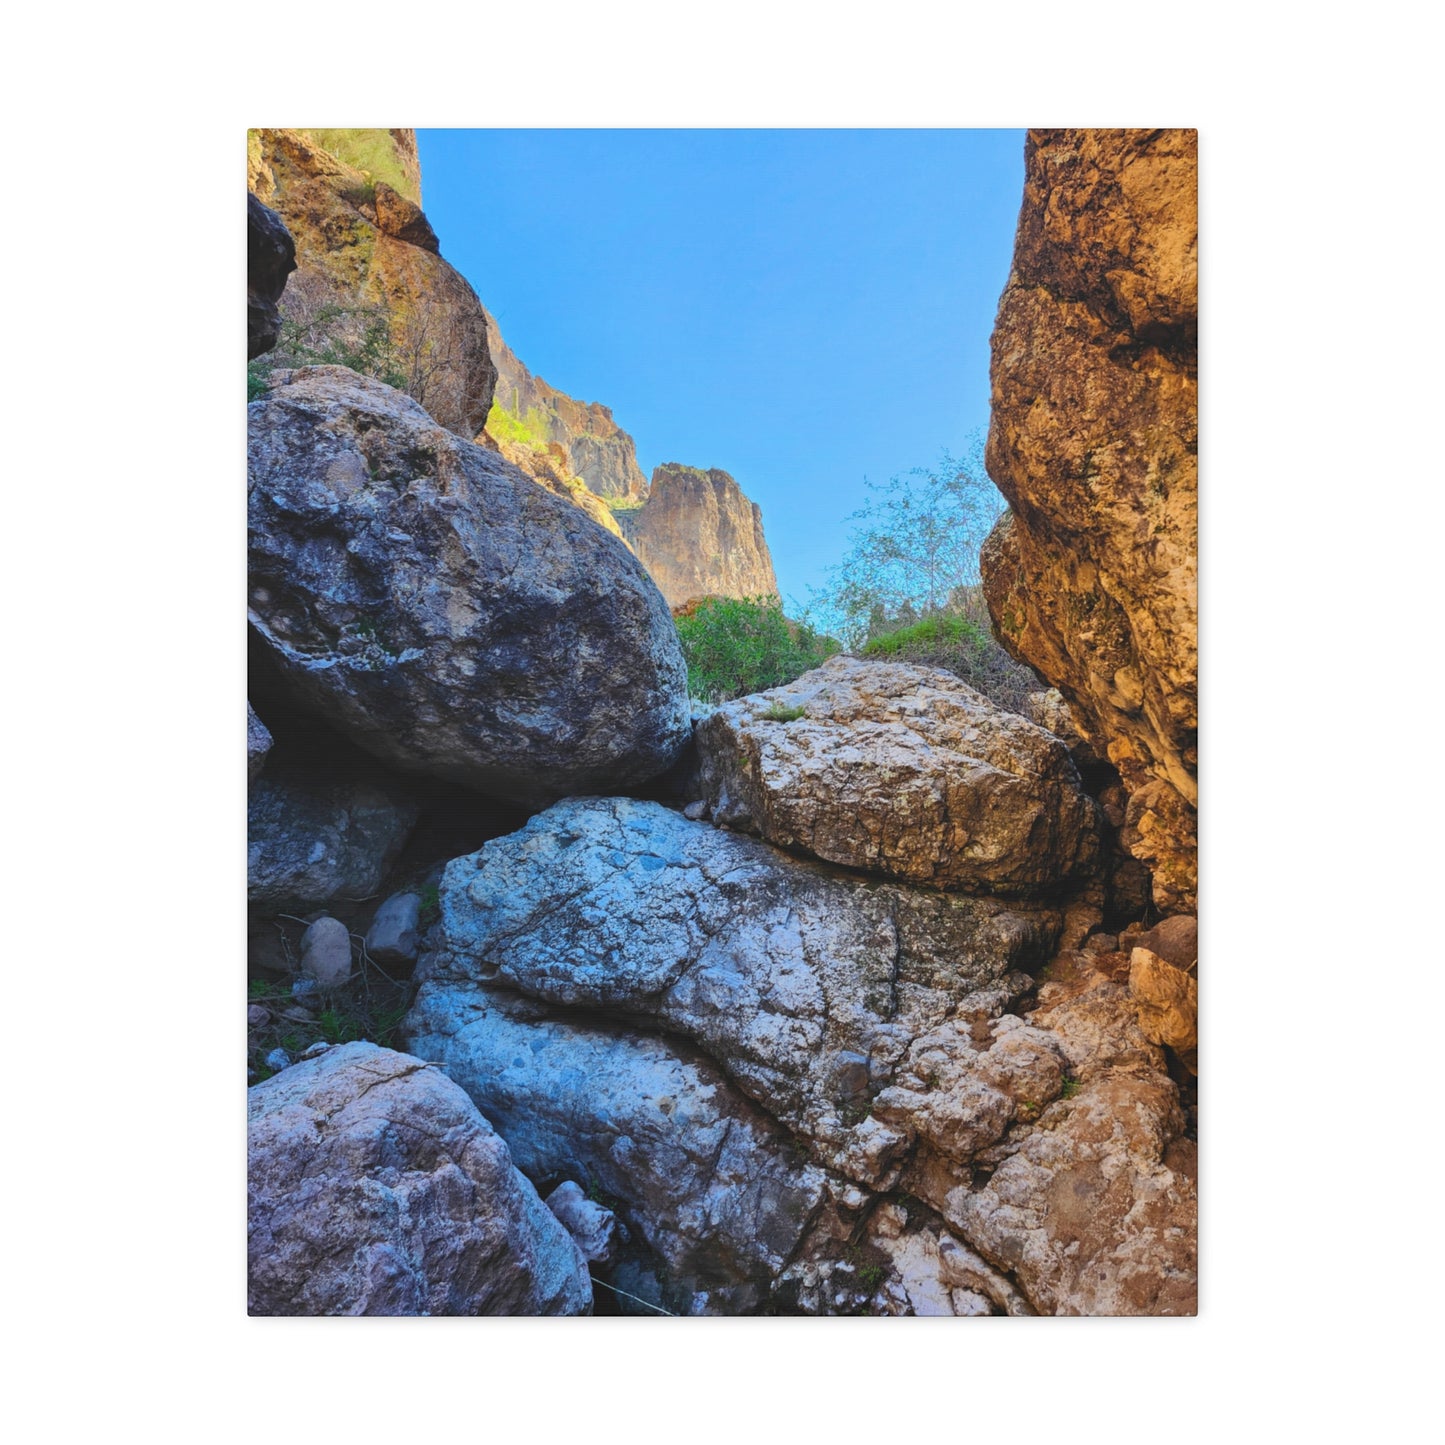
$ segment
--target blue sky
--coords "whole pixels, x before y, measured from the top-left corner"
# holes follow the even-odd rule
[[[783,596],[803,603],[848,549],[849,515],[866,501],[865,485],[934,461],[943,447],[960,452],[988,418],[988,338],[1008,270],[1023,181],[1023,131],[994,130],[763,131],[421,130],[423,203],[447,257],[471,282],[521,361],[554,386],[582,400],[603,402],[634,437],[644,473],[665,460],[725,469],[759,505]]]

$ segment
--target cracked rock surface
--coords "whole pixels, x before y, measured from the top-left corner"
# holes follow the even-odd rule
[[[1098,819],[1065,744],[1041,727],[998,706],[942,669],[837,656],[787,685],[720,705],[696,728],[701,780],[714,820],[827,861],[940,888],[1023,896],[1053,890],[1091,871],[1099,853]]]
[[[249,1310],[259,1315],[573,1315],[591,1312],[592,1296],[586,1263],[569,1235],[512,1163],[508,1149],[460,1088],[420,1060],[366,1042],[328,1049],[253,1087],[248,1094],[248,1204]]]

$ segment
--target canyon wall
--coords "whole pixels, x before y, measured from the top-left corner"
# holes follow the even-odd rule
[[[1000,304],[992,344],[992,406],[987,468],[1011,507],[985,544],[981,572],[995,630],[1004,647],[1061,690],[1082,733],[1118,768],[1129,796],[1124,841],[1152,871],[1154,902],[1163,913],[1194,912],[1197,874],[1197,135],[1189,130],[1034,130],[1027,136],[1025,189],[1010,278]]]
[[[576,474],[597,497],[638,503],[647,496],[647,482],[637,462],[634,439],[615,424],[610,409],[599,403],[580,402],[558,390],[528,370],[503,339],[494,317],[488,316],[491,355],[497,371],[496,408],[487,431],[496,439],[527,443],[540,450],[557,443],[564,447]]]
[[[320,131],[257,129],[248,133],[248,190],[281,216],[295,242],[296,272],[289,280],[281,305],[282,318],[292,324],[295,344],[317,354],[285,359],[318,359],[356,366],[358,362],[414,396],[440,424],[470,440],[482,430],[491,406],[497,372],[490,356],[487,317],[469,283],[440,256],[438,240],[414,198],[421,193],[414,131]],[[317,138],[326,138],[370,165],[362,170],[326,148]]]
[[[779,596],[779,591],[763,529],[761,509],[747,498],[729,473],[666,463],[654,469],[648,501],[641,508],[617,513],[624,534],[673,609],[710,594],[732,597]]]

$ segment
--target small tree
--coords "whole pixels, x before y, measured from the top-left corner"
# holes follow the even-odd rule
[[[830,571],[828,586],[813,590],[807,614],[855,650],[871,638],[948,610],[959,589],[977,586],[979,549],[1006,505],[982,467],[981,445],[976,442],[962,460],[945,451],[934,468],[916,468],[883,484],[867,483],[872,498],[849,519],[860,524],[852,531],[850,553]]]

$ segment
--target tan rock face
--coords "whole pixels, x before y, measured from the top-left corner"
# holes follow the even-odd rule
[[[1165,912],[1193,912],[1196,886],[1197,572],[1197,406],[1196,137],[1193,131],[1031,131],[1027,145],[1025,192],[1010,280],[1002,298],[992,343],[992,413],[987,455],[989,472],[1012,506],[985,546],[982,562],[985,592],[997,634],[1006,647],[1060,690],[1080,731],[1116,765],[1131,796],[1130,847],[1153,871],[1155,903]]]
[[[561,443],[552,443],[543,448],[491,437],[489,433],[483,433],[482,442],[491,444],[502,456],[556,496],[576,506],[600,526],[620,539],[631,550],[611,510],[601,498],[594,494],[577,474],[570,455]]]
[[[739,699],[715,710],[696,730],[703,791],[715,820],[831,862],[937,887],[1012,894],[1046,891],[1089,872],[1098,855],[1097,816],[1063,743],[1029,721],[997,707],[953,675],[939,669],[837,656],[787,686]]]
[[[562,445],[587,488],[597,496],[638,503],[647,496],[647,481],[638,464],[633,437],[616,425],[608,406],[576,400],[531,373],[502,338],[496,319],[488,315],[491,354],[498,374],[495,403],[528,433],[530,441],[541,448],[554,443]],[[494,426],[488,430],[500,440],[502,428]]]
[[[673,609],[705,596],[746,597],[777,597],[779,593],[770,553],[764,536],[761,509],[747,498],[730,474],[669,463],[654,469],[647,503],[639,510],[619,514],[623,531]]]
[[[1197,1072],[1197,1043],[1198,988],[1196,980],[1191,974],[1166,962],[1147,948],[1135,947],[1131,953],[1129,989],[1138,1007],[1140,1028],[1151,1041],[1174,1049],[1193,1072]]]
[[[487,315],[469,284],[438,254],[437,239],[415,201],[336,158],[304,130],[263,129],[250,131],[248,182],[256,196],[279,214],[295,239],[298,268],[280,307],[283,317],[313,316],[324,307],[379,309],[385,316],[395,360],[408,390],[439,423],[470,440],[482,431],[492,400],[497,374],[490,355]],[[390,132],[400,170],[418,177],[413,132]]]

